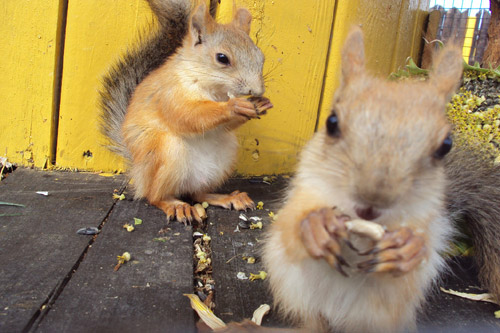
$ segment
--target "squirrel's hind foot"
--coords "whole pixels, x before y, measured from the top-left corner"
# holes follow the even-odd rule
[[[246,211],[248,209],[255,210],[255,203],[250,198],[246,192],[241,192],[237,190],[229,194],[199,194],[194,196],[193,199],[198,202],[206,202],[210,204],[210,205],[222,207],[226,209],[242,210]]]
[[[198,213],[197,209],[189,204],[174,198],[170,198],[153,204],[164,211],[167,218],[167,222],[177,220],[185,225],[190,224],[194,221],[198,222],[199,224],[203,224],[203,220]]]

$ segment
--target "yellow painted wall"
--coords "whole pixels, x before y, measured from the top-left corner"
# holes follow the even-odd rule
[[[51,148],[51,133],[54,124],[52,117],[54,110],[54,100],[56,83],[55,79],[61,20],[61,2],[55,1],[2,0],[0,4],[0,134],[0,156],[7,156],[9,161],[28,166],[44,167],[49,160]]]
[[[138,37],[141,31],[147,31],[152,21],[152,15],[145,1],[141,0],[122,0],[116,1],[87,0],[83,1],[69,1],[65,48],[64,53],[64,72],[61,93],[61,104],[59,122],[59,131],[57,147],[57,167],[110,171],[121,170],[125,168],[124,161],[118,156],[108,151],[104,146],[105,140],[101,136],[98,129],[98,92],[100,88],[100,80],[110,66]],[[92,157],[83,156],[86,151],[91,151]]]
[[[316,122],[318,106],[320,101],[329,43],[334,14],[335,1],[327,0],[305,2],[301,0],[270,0],[258,1],[247,0],[237,2],[252,11],[254,18],[250,35],[265,54],[266,58],[264,69],[266,76],[266,94],[271,100],[275,107],[269,111],[267,115],[256,121],[250,121],[238,130],[241,147],[237,167],[238,172],[244,174],[265,174],[289,172],[293,170],[298,151],[313,134]],[[226,21],[232,16],[232,1],[222,1],[219,11],[219,20]]]
[[[289,172],[293,170],[298,152],[315,130],[319,118],[320,127],[327,113],[332,94],[338,83],[340,49],[344,39],[352,24],[362,24],[366,35],[368,65],[378,73],[385,76],[404,63],[407,56],[417,56],[424,15],[422,11],[427,5],[425,0],[382,1],[360,0],[345,1],[321,0],[305,1],[295,0],[238,0],[237,3],[250,9],[254,17],[251,35],[265,53],[266,93],[275,106],[266,116],[248,123],[237,132],[241,144],[237,172],[254,175]],[[97,94],[100,78],[115,59],[137,40],[138,33],[151,28],[152,16],[143,0],[86,1],[69,1],[64,52],[64,64],[56,155],[58,167],[111,171],[125,169],[123,161],[102,147],[103,140],[97,130],[98,121]],[[217,15],[221,20],[227,20],[231,15],[233,0],[222,0]],[[22,123],[13,132],[33,130],[28,123]],[[50,136],[34,140],[35,144],[50,145]],[[42,100],[50,104],[52,91],[49,87],[42,90],[49,96]],[[31,0],[31,5],[46,6],[44,0]],[[49,15],[44,15],[42,20],[49,26]],[[24,27],[20,24],[11,31],[21,31]],[[23,112],[29,112],[30,107],[22,104]],[[86,151],[92,152],[92,157],[83,156]],[[10,41],[9,49],[14,49],[14,42]],[[8,156],[14,158],[9,147]],[[37,130],[44,126],[36,125]]]
[[[365,36],[365,51],[367,59],[367,67],[374,74],[383,76],[388,75],[399,67],[404,65],[408,56],[418,59],[420,54],[421,46],[421,39],[424,29],[423,25],[428,14],[428,0],[387,0],[383,1],[361,0],[351,0],[349,1],[338,1],[335,24],[333,30],[331,47],[326,75],[324,94],[320,108],[320,114],[318,122],[318,128],[322,127],[330,111],[330,104],[334,93],[339,84],[339,74],[341,69],[340,54],[346,36],[353,23],[362,26]]]

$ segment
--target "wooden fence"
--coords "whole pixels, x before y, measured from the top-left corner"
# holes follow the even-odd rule
[[[462,46],[464,59],[468,64],[472,65],[476,63],[481,63],[484,52],[487,45],[487,32],[491,15],[488,10],[481,10],[477,12],[475,16],[469,16],[469,10],[461,11],[457,8],[453,8],[446,11],[443,7],[436,6],[430,12],[426,35],[426,43],[422,60],[422,67],[428,68],[430,64],[430,56],[437,46],[434,41],[439,40],[445,42],[452,40]]]
[[[101,88],[100,79],[110,66],[128,47],[132,47],[141,33],[148,34],[154,21],[145,0],[87,0],[83,1],[1,0],[0,5],[0,28],[2,57],[0,57],[0,98],[2,102],[0,125],[0,155],[8,158],[10,162],[42,168],[52,165],[62,168],[99,171],[113,171],[127,168],[123,160],[103,147],[104,140],[98,132],[99,115],[98,92]],[[253,17],[251,36],[265,52],[266,94],[276,106],[262,120],[250,122],[239,129],[237,134],[241,146],[236,167],[239,174],[254,175],[287,173],[293,170],[298,153],[317,128],[322,127],[329,113],[332,96],[338,85],[338,75],[341,69],[340,52],[346,35],[353,24],[362,24],[365,35],[367,65],[374,73],[386,76],[404,64],[408,55],[417,59],[421,51],[421,33],[428,11],[428,0],[357,0],[345,1],[319,0],[306,2],[299,0],[237,0],[238,4],[251,10]],[[222,22],[231,19],[233,0],[204,0],[218,6],[213,14]]]

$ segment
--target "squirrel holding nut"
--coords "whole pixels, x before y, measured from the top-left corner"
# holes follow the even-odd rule
[[[448,186],[445,171],[445,158],[452,148],[451,128],[446,115],[446,104],[459,84],[462,72],[461,52],[457,47],[447,46],[435,58],[429,80],[397,82],[375,78],[366,72],[362,31],[356,28],[348,36],[343,50],[341,83],[334,97],[330,114],[323,129],[319,130],[303,150],[297,172],[291,184],[286,201],[271,229],[264,248],[263,257],[274,299],[284,315],[308,331],[395,332],[416,329],[416,314],[445,263],[441,255],[448,247],[454,234],[454,228],[447,209],[446,193]],[[371,223],[383,228],[381,233],[369,229]]]
[[[210,193],[226,179],[234,166],[238,145],[234,130],[249,120],[258,118],[272,107],[271,101],[262,96],[264,92],[263,67],[264,57],[261,51],[248,36],[252,17],[247,9],[235,9],[233,20],[228,24],[218,24],[211,16],[204,2],[185,0],[148,0],[148,4],[157,18],[159,29],[147,39],[140,42],[138,47],[128,52],[109,72],[104,78],[104,87],[101,93],[102,116],[101,131],[110,140],[110,148],[128,159],[136,199],[144,198],[165,212],[168,220],[190,223],[194,220],[202,223],[202,217],[194,207],[180,199],[187,196],[195,201],[237,210],[254,209],[254,203],[246,193],[237,191],[227,195]]]
[[[453,140],[460,134],[452,130],[446,115],[446,105],[459,84],[462,71],[461,50],[450,44],[435,57],[429,80],[396,82],[372,77],[365,69],[364,43],[361,31],[355,28],[348,36],[342,54],[342,78],[324,128],[319,130],[302,151],[297,172],[290,185],[284,205],[270,228],[263,250],[263,260],[276,307],[295,329],[261,327],[248,320],[238,323],[230,323],[222,332],[403,332],[416,330],[416,315],[445,266],[442,254],[450,248],[453,237],[460,236],[455,224],[463,221],[472,237],[475,258],[480,270],[479,278],[496,300],[500,302],[500,204],[499,167],[471,150],[475,147],[453,146]]]

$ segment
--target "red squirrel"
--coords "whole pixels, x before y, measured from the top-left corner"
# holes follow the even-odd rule
[[[364,43],[361,30],[355,28],[348,36],[343,50],[341,83],[335,95],[325,127],[318,131],[302,152],[297,172],[293,179],[284,205],[270,229],[263,256],[275,302],[282,313],[307,331],[394,332],[416,329],[416,315],[430,288],[445,264],[440,254],[447,248],[453,234],[453,227],[446,210],[445,193],[447,184],[443,159],[453,146],[446,114],[446,104],[459,83],[462,72],[461,52],[453,46],[446,47],[437,57],[429,81],[393,82],[371,76],[365,69]],[[350,219],[361,219],[383,227],[380,239],[373,239],[349,228]]]
[[[149,4],[159,22],[160,30],[148,40],[141,43],[136,50],[130,51],[110,72],[105,78],[101,101],[103,108],[102,131],[111,141],[112,148],[129,160],[129,174],[132,179],[136,199],[144,198],[165,212],[168,220],[175,220],[185,223],[202,220],[196,209],[188,203],[182,201],[181,197],[190,197],[195,201],[237,210],[253,209],[255,205],[246,193],[237,191],[227,195],[210,193],[227,178],[233,169],[238,145],[234,130],[249,120],[258,118],[274,105],[263,96],[265,90],[262,72],[264,60],[264,55],[249,37],[251,15],[247,9],[235,9],[233,20],[228,24],[219,24],[211,17],[205,2],[191,4],[190,0],[148,0]],[[248,99],[239,96],[251,95]]]

